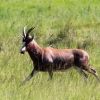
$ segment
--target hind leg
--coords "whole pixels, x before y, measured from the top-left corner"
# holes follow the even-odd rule
[[[96,77],[99,82],[100,80],[96,71],[97,70],[95,70],[92,68],[88,68],[85,70],[92,74]]]
[[[85,82],[87,82],[88,76],[81,68],[75,66],[74,68],[79,74],[83,76]]]
[[[95,69],[89,67],[88,65],[84,64],[83,63],[82,69],[92,74],[96,77],[99,82],[100,80],[96,71],[97,70],[93,70]]]

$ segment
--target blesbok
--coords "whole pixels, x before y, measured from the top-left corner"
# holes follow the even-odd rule
[[[84,71],[84,70],[92,74],[99,80],[97,73],[94,69],[89,67],[88,60],[89,62],[89,56],[87,52],[83,50],[79,49],[55,49],[51,47],[49,47],[43,48],[38,45],[34,39],[34,35],[32,36],[29,35],[30,33],[35,27],[30,28],[26,33],[26,26],[28,25],[26,25],[23,30],[23,36],[22,34],[23,41],[22,39],[23,44],[22,49],[21,47],[20,53],[23,54],[27,51],[29,54],[31,59],[32,59],[34,66],[34,68],[31,73],[25,80],[23,83],[25,83],[25,82],[30,80],[36,73],[40,71],[45,72],[47,71],[49,74],[49,75],[51,79],[53,75],[53,71],[63,71],[68,69],[72,67],[73,67],[84,77],[85,81],[87,80],[88,76]]]

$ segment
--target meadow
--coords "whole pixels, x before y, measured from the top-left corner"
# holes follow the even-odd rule
[[[19,52],[22,45],[22,40],[21,36],[23,28],[28,21],[27,29],[37,24],[37,27],[30,33],[35,35],[35,39],[41,47],[51,46],[58,49],[65,48],[79,48],[84,50],[88,52],[90,57],[90,66],[97,70],[99,76],[100,78],[100,0],[5,0],[1,0],[0,9],[0,100],[100,100],[100,84],[93,75],[87,73],[89,77],[87,84],[86,84],[81,76],[73,69],[63,72],[54,72],[53,79],[49,81],[49,76],[47,72],[45,73],[40,72],[34,76],[31,80],[24,85],[20,87],[19,86],[24,79],[28,76],[34,67],[30,58],[27,52],[25,55],[21,55]]]

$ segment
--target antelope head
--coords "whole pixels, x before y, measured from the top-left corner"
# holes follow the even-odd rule
[[[22,37],[22,47],[20,51],[21,54],[24,54],[27,50],[28,52],[28,45],[34,38],[34,34],[31,36],[29,36],[30,32],[36,27],[34,26],[31,28],[26,32],[26,28],[27,26],[28,25],[24,26],[23,31],[23,35],[21,35]]]

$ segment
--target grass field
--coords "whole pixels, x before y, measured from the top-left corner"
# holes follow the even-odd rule
[[[61,49],[62,48],[80,48],[85,50],[89,53],[90,57],[90,66],[97,70],[99,77],[100,75],[100,0],[4,0],[2,1],[0,0],[1,4],[0,5],[0,100],[100,100],[100,84],[93,75],[87,73],[89,77],[87,84],[85,84],[83,78],[73,69],[63,72],[54,72],[53,80],[49,80],[49,76],[48,73],[43,73],[41,72],[35,75],[31,80],[21,87],[19,87],[20,83],[29,75],[33,68],[33,66],[28,54],[22,55],[19,52],[22,45],[22,39],[20,35],[24,26],[28,21],[28,25],[27,29],[37,24],[37,26],[31,34],[35,34],[35,39],[39,45],[43,47],[50,46]]]

